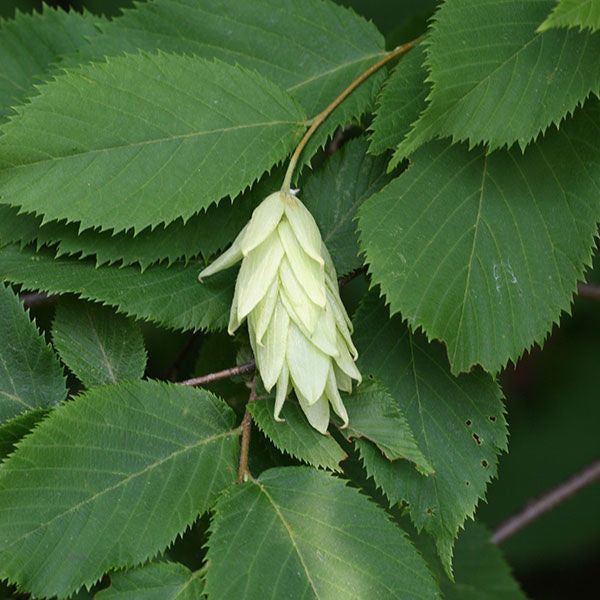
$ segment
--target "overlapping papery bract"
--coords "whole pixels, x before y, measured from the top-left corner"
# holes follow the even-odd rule
[[[199,274],[201,279],[243,261],[236,282],[228,330],[231,335],[247,318],[250,340],[264,386],[269,391],[276,385],[275,419],[280,420],[280,412],[288,394],[293,388],[310,425],[324,434],[329,424],[330,405],[346,426],[349,418],[338,390],[351,392],[353,379],[361,382],[361,376],[355,364],[357,353],[351,338],[352,325],[340,298],[335,269],[313,217],[300,200],[292,194],[279,191],[269,195],[254,211],[251,219],[227,251]]]

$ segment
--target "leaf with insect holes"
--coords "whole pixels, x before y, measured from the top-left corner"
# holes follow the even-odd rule
[[[265,398],[252,403],[248,407],[253,419],[260,429],[280,451],[285,452],[296,458],[313,466],[322,467],[335,471],[340,471],[339,463],[346,458],[346,453],[330,435],[323,435],[310,426],[297,401],[287,400],[281,412],[281,418],[285,419],[285,422],[278,422],[273,418],[274,398]]]
[[[203,597],[203,591],[204,583],[200,576],[201,571],[192,572],[185,566],[179,563],[169,562],[153,562],[135,569],[111,573],[110,578],[111,583],[110,587],[95,594],[94,598],[98,600],[198,600]]]
[[[2,67],[0,71],[0,123],[15,112],[11,107],[22,102],[26,97],[37,93],[33,85],[39,83],[50,74],[57,72],[56,63],[64,54],[74,53],[80,46],[89,45],[89,40],[99,32],[97,27],[104,19],[90,14],[51,8],[42,4],[42,11],[31,14],[18,13],[13,20],[0,21],[0,63]]]
[[[442,4],[435,15],[427,41],[427,65],[431,87],[427,107],[395,154],[393,164],[410,155],[422,144],[434,138],[452,137],[453,141],[468,141],[470,147],[482,143],[492,150],[517,143],[522,150],[553,124],[557,125],[583,103],[590,94],[600,92],[600,70],[597,65],[600,54],[600,35],[574,29],[553,29],[543,33],[535,31],[554,5],[554,0],[510,0],[474,3],[470,0],[454,0]]]
[[[400,312],[413,328],[423,327],[428,336],[445,342],[453,373],[466,372],[476,363],[494,374],[534,344],[542,342],[563,312],[569,310],[576,286],[589,264],[600,214],[600,101],[591,98],[575,115],[526,149],[498,150],[488,155],[482,147],[469,151],[465,145],[451,145],[449,141],[431,142],[413,155],[409,169],[362,205],[359,214],[360,241],[374,282],[380,284],[393,313]]]
[[[113,309],[86,302],[72,300],[59,302],[52,328],[52,338],[54,346],[67,366],[88,388],[99,385],[139,379],[143,376],[146,364],[146,354],[141,330],[138,324],[122,315],[117,315]]]
[[[94,261],[86,261],[69,258],[55,258],[52,252],[44,251],[36,252],[28,248],[21,250],[13,244],[0,249],[0,279],[21,284],[28,290],[38,290],[54,293],[76,293],[85,299],[97,301],[115,307],[121,313],[176,329],[185,330],[222,329],[226,326],[233,293],[234,273],[219,274],[210,280],[200,284],[197,277],[199,268],[193,264],[187,266],[176,264],[169,267],[161,265],[152,266],[142,273],[135,267],[118,268],[113,266],[95,267]]]
[[[220,0],[155,0],[138,5],[134,10],[125,10],[123,16],[100,26],[102,34],[72,57],[70,61],[98,59],[124,52],[137,52],[140,48],[149,52],[159,50],[216,59],[260,73],[288,92],[305,110],[309,118],[317,115],[361,73],[384,55],[384,39],[375,26],[347,8],[326,0],[253,0],[249,2],[226,2]],[[372,106],[373,100],[385,77],[384,72],[374,75],[347,98],[317,131],[302,154],[301,161],[308,161],[339,126],[355,121]]]
[[[43,409],[59,403],[65,399],[67,391],[61,366],[54,352],[47,344],[14,292],[0,282],[0,423],[32,410]]]
[[[307,467],[273,468],[240,486],[231,487],[216,503],[207,559],[206,593],[212,598],[243,598],[247,600],[259,600],[268,597],[290,600],[329,598],[439,599],[438,589],[425,563],[402,530],[391,522],[387,514],[355,489],[348,487],[338,478]],[[231,543],[237,539],[244,543]]]
[[[600,2],[597,0],[557,0],[553,10],[537,29],[542,32],[548,29],[558,27],[577,27],[583,29],[588,28],[593,31],[600,31]]]
[[[123,383],[95,388],[56,409],[22,441],[0,469],[0,577],[18,585],[19,589],[41,597],[68,596],[84,585],[91,585],[108,570],[139,565],[165,548],[211,506],[220,492],[235,479],[239,432],[233,429],[235,415],[225,403],[208,392],[161,382],[140,381]]]
[[[480,370],[458,377],[452,375],[441,345],[427,342],[423,335],[412,333],[397,315],[390,320],[385,304],[372,293],[363,302],[354,318],[355,330],[354,337],[359,353],[359,367],[364,377],[372,375],[386,387],[403,412],[414,435],[419,448],[434,472],[428,476],[421,474],[407,461],[388,461],[379,450],[364,440],[355,441],[368,474],[383,490],[392,505],[406,500],[413,523],[434,537],[444,568],[450,574],[454,541],[466,518],[472,516],[479,500],[485,495],[487,484],[496,473],[499,453],[507,448],[507,432],[501,393],[497,384]]]
[[[285,93],[265,78],[240,67],[184,56],[135,54],[119,57],[70,70],[38,89],[40,94],[18,110],[18,115],[0,128],[0,201],[44,216],[46,221],[63,219],[79,222],[83,228],[96,227],[118,231],[132,229],[137,233],[146,227],[188,218],[228,195],[233,197],[286,157],[304,128],[305,112]]]

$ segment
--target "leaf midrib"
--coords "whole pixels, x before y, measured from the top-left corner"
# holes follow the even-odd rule
[[[240,434],[238,429],[233,429],[203,439],[193,444],[184,447],[155,462],[148,465],[141,470],[130,474],[125,478],[115,484],[100,491],[71,507],[55,515],[49,520],[28,531],[19,537],[14,539],[7,545],[0,552],[5,552],[19,542],[27,538],[38,531],[46,528],[53,523],[66,515],[75,511],[102,496],[122,486],[126,485],[130,482],[180,455],[203,446],[220,439]],[[10,471],[8,468],[5,473]]]
[[[134,148],[180,140],[200,137],[247,129],[270,127],[282,125],[304,125],[303,121],[291,121],[281,120],[277,121],[263,122],[215,129],[204,131],[198,131],[166,137],[125,144],[120,144],[108,145],[103,148],[91,149],[59,156],[13,165],[4,169],[0,168],[0,174],[19,169],[47,163],[54,163],[62,160],[66,160],[81,156],[86,156],[119,149]]]

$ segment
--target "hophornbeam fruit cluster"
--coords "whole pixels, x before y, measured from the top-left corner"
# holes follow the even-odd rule
[[[229,249],[199,274],[201,279],[228,268],[243,260],[236,283],[228,330],[231,335],[247,318],[250,341],[264,386],[268,392],[276,385],[275,420],[281,420],[280,413],[285,400],[292,388],[310,424],[321,433],[327,432],[330,416],[330,405],[346,426],[349,418],[338,390],[352,392],[352,379],[361,382],[361,376],[355,364],[357,353],[351,338],[352,324],[340,299],[336,271],[315,221],[309,211],[293,193],[279,191],[268,196],[254,211],[250,221],[239,234]]]

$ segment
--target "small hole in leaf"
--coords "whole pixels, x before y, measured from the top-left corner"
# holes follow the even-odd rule
[[[495,422],[496,420],[496,416],[493,415],[489,417],[489,419],[491,422]]]
[[[369,373],[368,378],[372,380],[374,379],[374,376],[371,374],[370,375]]]
[[[470,486],[470,482],[469,481],[465,481],[466,486]]]
[[[483,459],[481,462],[482,467],[487,468],[488,466],[488,464],[487,460]]]
[[[473,422],[469,419],[467,419],[465,423],[465,424],[467,427],[471,427],[472,423]]]
[[[434,515],[434,511],[433,508],[429,507],[426,511],[428,515],[432,516]]]
[[[481,440],[480,436],[476,433],[473,433],[472,436],[475,442],[479,445],[481,445]]]

